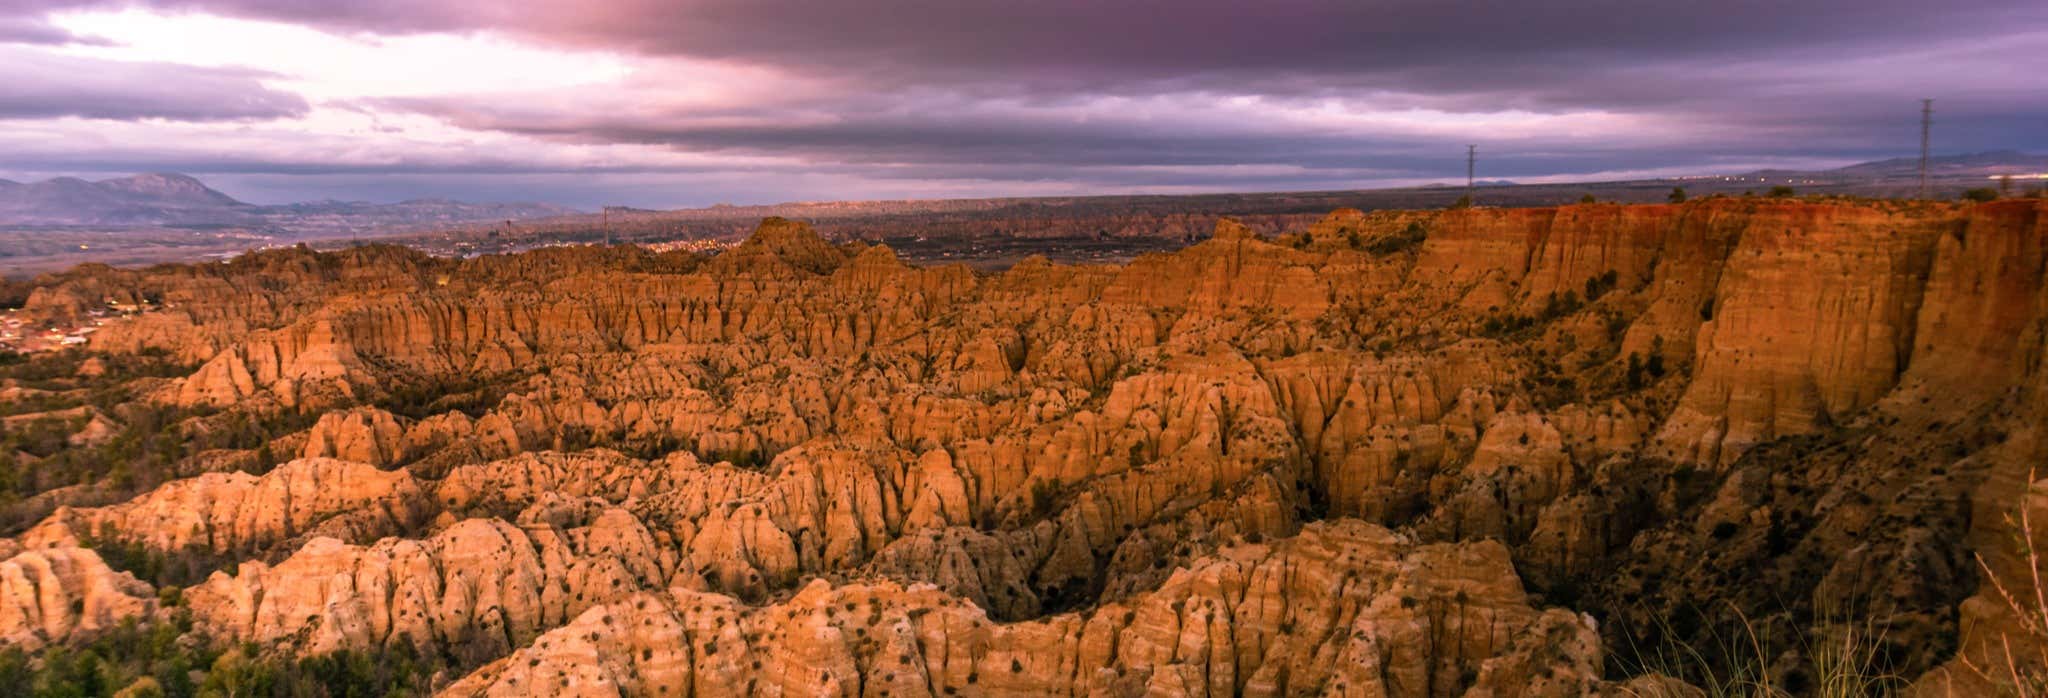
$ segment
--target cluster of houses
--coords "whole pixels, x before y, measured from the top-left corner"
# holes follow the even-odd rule
[[[715,253],[722,252],[736,244],[734,241],[707,239],[681,239],[668,241],[641,243],[641,246],[651,252],[658,253],[680,250],[702,253]]]
[[[87,310],[84,320],[79,325],[48,322],[34,323],[24,317],[19,309],[0,310],[0,351],[27,353],[56,350],[86,344],[92,335],[110,321],[132,316],[154,309],[148,299],[137,303],[126,303],[107,298],[104,307]]]

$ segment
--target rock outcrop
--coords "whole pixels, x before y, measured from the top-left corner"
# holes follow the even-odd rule
[[[154,610],[157,600],[148,585],[127,574],[111,570],[96,553],[87,549],[69,547],[24,551],[0,562],[0,645],[35,650],[50,642],[69,638],[75,633],[90,633],[111,628],[124,621],[144,616]]]
[[[2037,200],[1979,205],[1711,198],[1683,205],[1337,212],[1302,231],[1258,231],[1227,218],[1201,243],[1120,266],[1053,264],[1040,257],[987,274],[906,265],[887,246],[829,243],[806,223],[769,219],[747,242],[716,256],[563,248],[457,261],[375,246],[333,253],[271,250],[225,264],[141,270],[83,269],[44,282],[39,312],[82,308],[79,298],[160,299],[159,310],[115,323],[94,336],[93,351],[111,355],[160,350],[199,368],[132,387],[154,403],[210,424],[290,423],[264,452],[299,457],[264,474],[214,473],[157,487],[130,502],[64,509],[3,544],[15,573],[8,636],[53,642],[129,617],[151,619],[148,586],[85,562],[80,545],[164,555],[202,552],[231,565],[184,592],[185,611],[217,641],[252,641],[275,657],[409,644],[476,672],[450,687],[456,693],[1676,695],[1716,666],[1675,677],[1604,678],[1640,672],[1618,649],[1662,652],[1755,624],[1773,646],[1768,668],[1786,686],[1816,671],[1806,647],[1851,619],[1883,627],[1885,670],[1931,682],[2016,631],[1978,584],[1975,556],[2015,576],[2006,513],[2048,451],[2048,207]],[[262,471],[248,444],[206,456]],[[90,614],[42,599],[100,598]]]
[[[295,538],[323,535],[366,541],[416,528],[429,514],[427,492],[408,473],[380,471],[368,465],[328,459],[303,459],[284,464],[260,477],[243,473],[212,473],[167,484],[129,502],[104,507],[62,508],[18,538],[32,548],[77,545],[81,539],[130,542],[161,551],[196,551],[217,555],[253,555]]]
[[[288,642],[293,650],[308,653],[408,642],[423,649],[493,656],[523,645],[544,630],[561,625],[581,610],[636,589],[659,588],[674,562],[662,560],[645,531],[631,516],[613,509],[569,529],[538,521],[465,520],[425,541],[387,539],[370,546],[353,546],[329,537],[314,538],[280,565],[245,562],[233,576],[221,571],[186,593],[197,622],[221,635],[266,643]]]
[[[1496,544],[1417,546],[1377,526],[1351,522],[1310,527],[1284,543],[1233,547],[1176,573],[1154,591],[1083,614],[1064,614],[1012,625],[993,622],[981,611],[927,586],[812,582],[785,602],[750,608],[727,597],[682,590],[634,595],[585,612],[573,622],[447,689],[446,695],[614,694],[639,696],[732,693],[775,695],[1069,695],[1073,694],[1256,695],[1328,694],[1339,695],[1580,695],[1598,689],[1598,638],[1589,621],[1568,612],[1532,610],[1511,571],[1506,549]]]

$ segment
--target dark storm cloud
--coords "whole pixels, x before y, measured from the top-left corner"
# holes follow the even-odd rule
[[[960,105],[996,98],[1051,105],[1092,98],[1181,94],[1256,95],[1270,99],[1348,97],[1378,109],[1414,108],[1461,112],[1598,110],[1683,117],[1721,130],[1704,136],[1708,149],[1837,149],[1888,131],[1868,115],[1909,111],[1915,96],[1977,91],[1971,102],[1946,105],[1953,122],[1970,127],[1974,111],[2048,113],[2048,80],[2024,65],[2048,45],[2048,3],[2000,1],[1655,2],[1600,0],[1557,2],[1167,2],[941,2],[911,0],[823,3],[783,0],[508,4],[486,1],[328,3],[257,0],[168,0],[174,7],[372,32],[489,30],[559,44],[765,65],[858,87],[862,97],[810,107],[843,117],[828,125],[764,122],[750,127],[693,127],[689,119],[595,113],[534,120],[451,99],[415,104],[465,125],[587,141],[660,143],[693,150],[813,154],[839,162],[1057,161],[1075,165],[1169,165],[1286,162],[1314,168],[1322,160],[1354,160],[1371,140],[1327,134],[1204,133],[1163,114],[1146,126],[1115,122],[1068,124],[961,114]],[[1969,55],[1969,48],[2017,36],[2008,64]],[[893,111],[869,103],[896,99]]]
[[[375,101],[376,107],[434,115],[464,128],[500,131],[592,143],[635,143],[673,146],[684,150],[754,154],[813,154],[852,163],[970,163],[1102,165],[1209,165],[1245,163],[1249,151],[1289,152],[1327,144],[1327,139],[1308,134],[1293,136],[1207,128],[1187,123],[1163,130],[1161,124],[1125,119],[1070,120],[991,111],[957,103],[900,105],[894,109],[864,98],[808,105],[792,111],[830,110],[836,118],[820,122],[800,118],[777,122],[775,110],[724,112],[706,120],[696,114],[575,112],[539,113],[528,110],[497,110],[489,101],[464,98],[407,98]]]
[[[11,44],[46,44],[50,45],[80,43],[97,43],[89,38],[77,36],[40,18],[32,17],[12,17],[0,15],[0,45]]]
[[[262,85],[259,74],[245,70],[103,60],[0,46],[0,119],[39,119],[65,117],[125,120],[160,119],[179,121],[225,121],[274,118],[304,114],[309,107],[304,98]]]
[[[507,3],[494,0],[371,0],[347,3],[318,0],[7,0],[0,8],[22,16],[48,10],[139,4],[377,33],[490,30],[575,46],[735,60],[853,76],[874,84],[962,84],[996,93],[1036,88],[1053,92],[1126,91],[1148,84],[1158,88],[1309,91],[1372,86],[1409,90],[1487,86],[1502,71],[1581,69],[1692,59],[1736,60],[1773,51],[1842,52],[2042,28],[2048,5],[2010,0],[1867,0],[1686,2],[1611,0],[1445,2],[1441,0],[1276,0],[1256,4],[1232,0],[1066,0],[958,2],[915,0],[816,2],[805,0],[646,0]]]
[[[0,28],[11,17],[34,22],[52,12],[135,6],[295,23],[346,33],[485,32],[553,46],[769,68],[802,79],[802,93],[740,103],[628,108],[570,95],[449,95],[363,101],[368,110],[425,114],[468,129],[513,133],[573,144],[645,144],[693,153],[781,158],[814,171],[872,180],[1069,181],[1107,189],[1134,186],[1238,188],[1331,187],[1462,175],[1463,143],[1483,142],[1488,176],[1513,178],[1683,168],[1714,172],[1773,159],[1858,160],[1898,155],[1916,145],[1917,97],[1941,98],[1937,150],[2048,149],[2048,76],[2037,59],[2048,47],[2048,3],[2019,0],[1903,0],[1725,1],[1565,0],[1557,2],[1104,0],[991,1],[591,0],[512,3],[499,0],[0,0]],[[1286,117],[1321,103],[1360,113],[1416,112],[1405,125],[1377,127]],[[654,67],[636,88],[691,84],[695,76]],[[440,167],[512,173],[532,169],[515,161],[480,160]],[[1239,111],[1207,108],[1243,97],[1259,103]],[[1460,116],[1512,116],[1461,123]]]
[[[1124,173],[1126,184],[1258,182],[1258,186],[1443,177],[1461,172],[1464,142],[1487,142],[1487,170],[1492,176],[1519,177],[1692,166],[1715,172],[1717,161],[1754,162],[1759,158],[1795,156],[1847,160],[1894,156],[1917,136],[1917,102],[1910,97],[1828,87],[1721,102],[1700,101],[1677,113],[1645,110],[1609,130],[1575,133],[1471,127],[1454,134],[1385,133],[1254,118],[1229,119],[1201,111],[1214,105],[1201,95],[1181,100],[1123,102],[1075,112],[994,106],[955,96],[890,95],[703,113],[506,106],[511,100],[447,97],[378,100],[376,108],[427,114],[468,129],[509,132],[577,143],[630,143],[666,146],[689,152],[795,157],[822,163],[877,166],[874,176],[1037,180],[1050,177],[1089,178],[1081,168],[1156,168]],[[2040,131],[2048,107],[2039,93],[1979,94],[1957,115],[1946,114],[1941,146],[1949,152],[2046,145]],[[1611,81],[1659,89],[1653,77],[1613,74]],[[1285,176],[1228,169],[1248,165],[1297,168]],[[782,113],[829,113],[832,119],[776,118]],[[1157,168],[1217,168],[1213,174],[1174,173]],[[1702,74],[1699,84],[1733,83],[1738,79]],[[1437,103],[1429,106],[1454,111],[1486,107]],[[1430,102],[1476,100],[1470,96],[1425,97]]]

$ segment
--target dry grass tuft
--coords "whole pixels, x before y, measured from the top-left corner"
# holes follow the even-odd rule
[[[1981,664],[1966,652],[1958,653],[1958,660],[1966,669],[1993,686],[1997,686],[2021,698],[2048,698],[2048,592],[2042,584],[2042,555],[2033,532],[2027,499],[2036,480],[2036,472],[2029,470],[2027,492],[2022,494],[2017,517],[2007,514],[2008,525],[2016,525],[2021,538],[2020,551],[2027,570],[2024,580],[2009,580],[1992,568],[1980,552],[1975,558],[1984,578],[2020,628],[2018,641],[2011,633],[2000,632],[1997,644],[2000,651],[1990,661]],[[2014,587],[2025,584],[2025,593],[2014,593]]]

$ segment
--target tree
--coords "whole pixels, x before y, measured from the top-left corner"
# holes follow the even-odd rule
[[[252,644],[241,648],[232,649],[221,655],[211,666],[202,688],[206,693],[224,698],[239,698],[245,696],[270,695],[277,686],[277,676],[274,668],[252,659],[257,652]]]
[[[1667,197],[1668,202],[1675,204],[1684,203],[1688,197],[1684,187],[1674,187]]]
[[[1590,204],[1597,203],[1596,197],[1590,193],[1586,193],[1580,198],[1579,203],[1584,204]]]
[[[1474,205],[1471,195],[1462,195],[1452,204],[1451,208],[1458,209],[1470,208]]]
[[[1775,198],[1788,198],[1794,196],[1795,192],[1794,188],[1788,185],[1774,185],[1769,191],[1768,196]]]
[[[1974,188],[1967,190],[1963,193],[1963,199],[1974,202],[1988,202],[1997,200],[1999,197],[1999,192],[1995,189],[1987,187],[1981,188]]]

